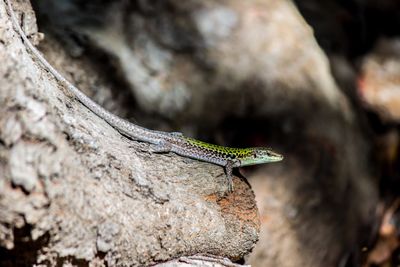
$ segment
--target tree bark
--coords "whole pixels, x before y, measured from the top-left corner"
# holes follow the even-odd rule
[[[39,264],[50,265],[66,262],[76,265],[91,264],[118,266],[147,265],[165,261],[184,255],[204,253],[229,257],[234,260],[241,258],[251,250],[258,238],[260,224],[253,193],[247,184],[240,179],[234,178],[234,193],[226,194],[226,182],[223,168],[214,165],[183,158],[173,154],[154,154],[146,152],[147,145],[123,137],[114,129],[75,100],[70,95],[30,54],[13,28],[4,2],[0,1],[0,223],[0,262],[2,266]],[[28,3],[18,2],[13,3],[24,29],[36,43],[39,36],[36,31],[35,16]]]

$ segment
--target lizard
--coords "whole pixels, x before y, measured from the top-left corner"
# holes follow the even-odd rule
[[[167,153],[172,152],[180,156],[215,164],[224,167],[226,175],[229,193],[233,191],[232,172],[234,168],[280,161],[283,159],[283,156],[265,147],[236,148],[217,145],[204,142],[185,136],[181,133],[177,132],[165,132],[148,129],[130,122],[115,115],[96,103],[70,82],[53,67],[30,41],[19,24],[10,0],[7,0],[8,11],[14,27],[17,32],[31,52],[55,79],[66,86],[73,96],[87,108],[96,115],[105,121],[123,135],[133,140],[150,144],[150,151],[156,153]]]

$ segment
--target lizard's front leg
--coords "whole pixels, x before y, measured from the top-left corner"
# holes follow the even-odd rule
[[[233,192],[233,174],[232,174],[234,166],[235,167],[240,166],[240,161],[236,159],[232,160],[229,160],[227,161],[225,166],[224,166],[227,178],[228,186],[228,190],[230,193]]]
[[[233,192],[233,188],[232,173],[234,162],[230,160],[228,160],[225,166],[225,170],[227,179],[228,187],[228,191],[229,193]]]

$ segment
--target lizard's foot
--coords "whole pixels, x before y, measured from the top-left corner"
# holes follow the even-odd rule
[[[129,148],[134,148],[139,150],[143,152],[150,152],[151,149],[150,149],[148,144],[143,142],[139,142],[136,144],[135,142],[133,145],[129,145]]]
[[[232,193],[233,191],[233,182],[232,177],[227,177],[228,179],[227,181],[228,193]]]

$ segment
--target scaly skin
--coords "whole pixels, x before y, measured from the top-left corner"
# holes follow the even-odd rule
[[[203,151],[203,153],[211,153],[210,157],[218,158],[219,159],[223,159],[226,161],[236,161],[233,167],[240,167],[253,165],[279,161],[283,159],[282,155],[276,153],[269,149],[264,147],[242,148],[234,148],[221,146],[204,142],[194,139],[186,137],[183,137],[189,144]],[[226,164],[220,164],[225,166]]]
[[[267,148],[231,148],[207,143],[194,139],[186,137],[179,133],[172,133],[150,130],[127,121],[111,113],[93,101],[67,80],[47,61],[28,39],[18,23],[10,2],[10,0],[7,0],[8,8],[13,25],[26,45],[42,64],[59,82],[64,83],[68,90],[84,105],[95,114],[104,120],[121,133],[135,140],[146,142],[152,144],[152,152],[173,152],[181,156],[216,164],[224,167],[226,172],[229,192],[233,190],[232,177],[232,168],[279,161],[284,157]]]

